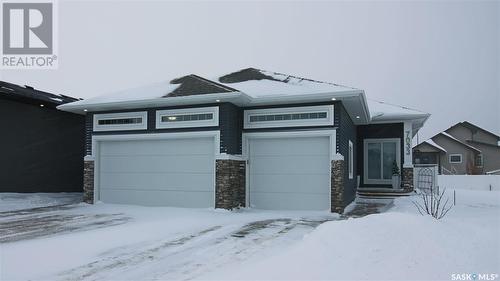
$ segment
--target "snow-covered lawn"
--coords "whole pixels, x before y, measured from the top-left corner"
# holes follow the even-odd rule
[[[322,212],[277,212],[250,210],[230,211],[201,209],[156,208],[102,204],[91,206],[80,204],[61,210],[50,210],[43,214],[19,215],[20,220],[35,216],[70,217],[74,222],[74,230],[0,244],[0,280],[111,280],[231,279],[374,279],[381,280],[431,279],[450,280],[453,273],[500,273],[500,192],[458,190],[456,207],[441,221],[419,215],[410,202],[418,198],[403,198],[395,200],[395,206],[387,212],[354,219],[342,219],[335,215]],[[126,219],[121,224],[87,228],[86,223],[78,230],[78,219],[99,218],[107,221],[114,216]],[[8,218],[0,218],[0,227]]]

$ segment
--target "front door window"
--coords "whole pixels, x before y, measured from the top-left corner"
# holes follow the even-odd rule
[[[365,156],[365,183],[370,184],[390,184],[392,177],[392,168],[395,160],[400,169],[400,139],[366,139],[364,144]]]

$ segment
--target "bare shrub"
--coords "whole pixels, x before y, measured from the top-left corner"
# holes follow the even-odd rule
[[[441,219],[452,209],[453,205],[449,204],[449,199],[447,196],[443,204],[443,198],[445,194],[446,190],[445,188],[441,193],[438,189],[438,192],[422,193],[420,195],[421,202],[413,201],[413,205],[414,204],[421,215],[430,215],[436,219]]]

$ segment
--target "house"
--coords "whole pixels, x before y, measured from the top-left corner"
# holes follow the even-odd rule
[[[456,124],[444,131],[437,134],[431,138],[417,145],[413,148],[415,164],[438,164],[440,174],[457,174],[461,175],[468,174],[495,174],[500,168],[500,136],[493,133],[466,121]]]
[[[79,100],[71,97],[44,92],[29,86],[22,86],[0,81],[0,126],[2,133],[0,140],[2,151],[0,161],[0,192],[81,192],[83,180],[82,172],[83,164],[81,160],[84,155],[84,129],[85,121],[82,115],[57,110],[56,106]]]
[[[402,190],[411,191],[413,186],[411,139],[429,117],[426,113],[378,102],[368,102],[363,91],[359,89],[278,73],[249,68],[210,79],[191,74],[169,81],[58,106],[62,110],[86,116],[86,148],[84,182],[85,202],[101,201],[114,203],[187,207],[213,207],[230,209],[241,206],[265,209],[317,210],[329,210],[340,213],[354,199],[357,187],[388,187],[391,183],[393,161],[402,169]]]

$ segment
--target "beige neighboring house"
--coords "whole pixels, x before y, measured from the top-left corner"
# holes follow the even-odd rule
[[[460,175],[469,174],[500,174],[500,136],[475,125],[469,122],[465,121],[456,124],[443,132],[437,134],[431,138],[413,147],[414,164],[438,164],[440,174],[456,174]]]

